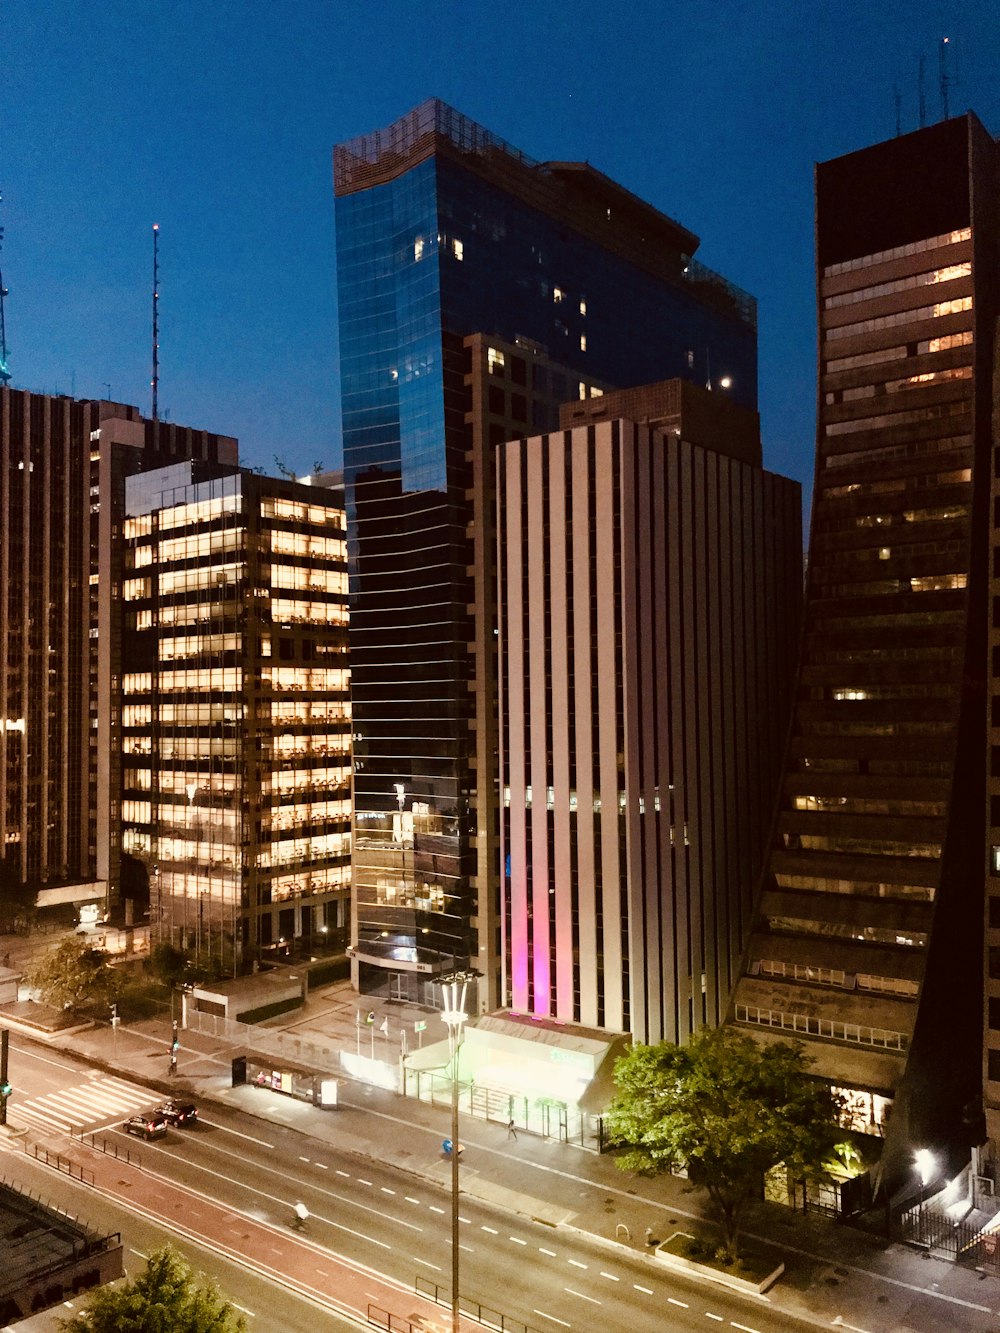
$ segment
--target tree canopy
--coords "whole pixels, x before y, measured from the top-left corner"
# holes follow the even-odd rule
[[[696,1033],[684,1048],[665,1042],[654,1046],[636,1045],[614,1065],[617,1092],[605,1121],[613,1141],[626,1146],[618,1161],[623,1169],[649,1173],[669,1170],[674,1163],[686,1166],[690,1181],[706,1190],[720,1221],[731,1261],[736,1259],[740,1223],[749,1202],[760,1196],[766,1171],[782,1162],[803,1176],[817,1171],[844,1134],[837,1121],[838,1102],[828,1086],[808,1074],[808,1060],[800,1046],[782,1042],[759,1046],[750,1036],[728,1027]]]
[[[168,1245],[149,1254],[144,1272],[123,1283],[98,1288],[89,1296],[85,1308],[72,1318],[60,1319],[59,1326],[63,1333],[246,1333],[247,1322],[221,1294],[215,1284],[199,1277],[183,1257]]]
[[[91,945],[85,937],[70,937],[42,957],[27,978],[29,986],[39,991],[44,1001],[58,1008],[76,1008],[89,1001],[112,1002],[120,991],[122,980],[121,974],[109,965],[107,954]]]

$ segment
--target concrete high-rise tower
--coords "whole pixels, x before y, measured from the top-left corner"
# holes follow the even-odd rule
[[[855,1127],[887,1136],[886,1179],[912,1178],[916,1149],[968,1145],[978,1133],[983,1062],[984,880],[989,887],[989,930],[1000,929],[1000,752],[994,725],[1000,725],[1000,616],[997,611],[997,329],[1000,256],[998,145],[970,113],[816,167],[819,333],[819,426],[802,653],[782,798],[753,933],[730,1018],[765,1040],[797,1037],[814,1060],[814,1070],[845,1092]],[[989,949],[990,1018],[998,1021],[986,1068],[988,1102],[1000,1102],[1000,964]]]

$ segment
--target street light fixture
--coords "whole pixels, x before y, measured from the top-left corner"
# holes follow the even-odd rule
[[[480,975],[474,971],[457,971],[441,978],[444,1006],[441,1016],[448,1028],[451,1080],[451,1136],[450,1140],[452,1224],[452,1291],[451,1295],[452,1333],[460,1333],[459,1284],[459,1169],[460,1147],[458,1131],[458,1099],[459,1055],[464,1036],[464,1025],[468,1017],[466,1006],[468,983]]]
[[[927,1149],[919,1149],[913,1154],[920,1181],[920,1190],[918,1206],[918,1229],[920,1243],[924,1238],[923,1216],[924,1198],[926,1187],[935,1176],[938,1164],[934,1153]]]

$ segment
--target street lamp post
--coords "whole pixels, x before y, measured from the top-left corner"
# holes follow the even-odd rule
[[[924,1238],[924,1230],[923,1219],[925,1190],[935,1173],[937,1164],[934,1154],[929,1149],[919,1149],[915,1154],[915,1161],[920,1181],[920,1191],[918,1205],[918,1226],[919,1240],[922,1244]]]
[[[451,1138],[452,1290],[451,1295],[452,1333],[460,1333],[459,1283],[460,1275],[459,1214],[459,1169],[460,1147],[458,1128],[459,1055],[464,1035],[464,1025],[467,1019],[466,1002],[468,981],[478,974],[471,972],[455,972],[441,979],[444,1001],[444,1009],[441,1016],[448,1029],[451,1078]]]

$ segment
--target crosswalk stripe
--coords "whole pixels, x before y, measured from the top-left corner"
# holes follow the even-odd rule
[[[108,1077],[34,1098],[20,1104],[16,1109],[17,1116],[38,1127],[68,1130],[83,1128],[116,1118],[120,1115],[150,1107],[158,1098],[157,1092],[112,1077]]]

